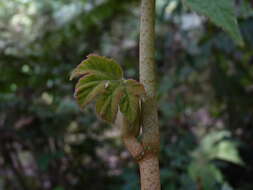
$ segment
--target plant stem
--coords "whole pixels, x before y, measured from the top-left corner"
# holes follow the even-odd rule
[[[139,162],[140,173],[141,177],[141,190],[160,190],[160,179],[159,162],[158,157],[153,156],[149,155],[150,156],[145,156],[145,158]]]
[[[160,144],[160,139],[158,122],[157,107],[156,97],[155,76],[155,67],[154,62],[155,50],[154,46],[155,30],[155,0],[142,0],[141,5],[141,12],[140,35],[140,82],[144,85],[146,93],[146,98],[142,102],[142,142],[140,143],[135,136],[123,136],[123,140],[126,147],[132,155],[138,162],[140,170],[141,182],[141,190],[161,190],[160,180],[159,161],[158,156]],[[122,117],[118,117],[120,122],[121,127],[128,124],[124,122]]]
[[[155,74],[155,62],[154,64],[155,51],[155,0],[141,0],[141,10],[140,33],[140,82],[144,85],[147,95],[145,99],[142,103],[142,142],[144,149],[147,148],[151,149],[153,151],[146,152],[144,158],[139,162],[141,179],[141,190],[160,190],[160,179],[159,164],[158,155],[160,143],[160,139],[158,122],[157,109],[156,95]]]

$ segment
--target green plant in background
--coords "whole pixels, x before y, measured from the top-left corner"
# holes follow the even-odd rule
[[[230,185],[226,184],[226,181],[222,175],[221,171],[215,166],[215,159],[225,161],[243,166],[242,161],[239,156],[236,143],[229,139],[231,135],[228,131],[220,131],[218,132],[213,132],[207,135],[202,141],[200,145],[193,153],[194,161],[188,166],[188,170],[189,174],[193,179],[197,181],[201,181],[202,187],[206,190],[210,190],[217,189],[217,182],[223,184],[222,189]]]
[[[75,95],[80,106],[83,107],[94,99],[96,99],[96,111],[99,117],[110,123],[114,123],[118,114],[118,111],[122,113],[121,118],[121,133],[126,146],[133,156],[140,163],[141,185],[142,190],[160,190],[159,169],[157,155],[159,151],[159,132],[157,120],[157,108],[156,97],[154,56],[155,54],[154,43],[155,29],[154,31],[155,9],[155,0],[141,0],[140,44],[140,80],[143,85],[135,81],[123,79],[122,69],[112,60],[95,55],[91,55],[76,68],[71,75],[71,79],[75,77],[81,77],[78,82],[75,89]],[[233,2],[230,0],[217,0],[213,1],[203,0],[184,0],[185,4],[195,11],[208,17],[217,25],[221,27],[230,34],[233,39],[240,45],[244,44],[240,33],[234,11]],[[135,137],[139,135],[140,128],[142,128],[142,139],[140,144]],[[146,89],[146,96],[144,96]]]
[[[184,3],[193,10],[200,14],[202,14],[206,16],[214,23],[218,26],[222,28],[227,32],[228,32],[231,37],[236,41],[236,43],[242,46],[244,44],[237,21],[235,12],[235,8],[234,1],[228,0],[216,0],[212,1],[204,0],[183,0]]]

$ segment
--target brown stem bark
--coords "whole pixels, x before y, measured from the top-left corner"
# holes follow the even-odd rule
[[[142,143],[145,150],[148,148],[149,151],[145,152],[145,156],[139,163],[141,179],[141,190],[160,190],[160,182],[159,161],[158,156],[160,144],[160,139],[158,121],[157,111],[156,92],[155,69],[155,61],[154,63],[155,52],[155,0],[142,0],[141,2],[140,37],[140,82],[144,85],[147,95],[146,99],[142,103]]]
[[[145,156],[139,163],[140,172],[141,176],[141,190],[160,190],[160,175],[159,166],[159,162],[158,158],[154,156],[148,155],[149,156]]]

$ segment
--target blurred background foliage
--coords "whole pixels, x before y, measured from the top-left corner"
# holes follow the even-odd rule
[[[139,0],[134,0],[22,0],[0,0],[0,154],[0,190],[75,190],[79,189],[100,190],[138,190],[138,169],[123,146],[117,129],[97,120],[92,105],[83,111],[79,109],[73,97],[73,83],[68,78],[72,69],[84,59],[86,55],[93,52],[116,59],[124,68],[126,77],[138,79],[138,42]],[[210,23],[206,18],[196,15],[185,8],[179,0],[157,0],[156,45],[156,54],[160,124],[161,128],[161,177],[163,190],[252,190],[253,158],[253,33],[253,3],[249,0],[235,0],[236,11],[245,43],[245,47],[237,47],[227,34]]]

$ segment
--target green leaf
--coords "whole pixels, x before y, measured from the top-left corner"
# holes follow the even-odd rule
[[[139,134],[140,126],[140,107],[139,102],[140,104],[139,98],[139,94],[144,94],[145,92],[143,85],[142,85],[136,81],[131,79],[124,82],[126,86],[124,95],[121,100],[120,105],[120,110],[126,117],[127,122],[130,123],[129,128],[127,129],[123,129],[122,133],[125,133],[122,135],[127,135],[131,134],[135,136],[136,136]]]
[[[137,81],[133,80],[130,79],[130,80],[125,81],[125,93],[120,103],[120,109],[123,114],[126,115],[127,118],[130,123],[133,123],[136,119],[137,114],[138,116],[139,108],[139,100],[138,95],[143,94],[144,94],[145,91],[143,86],[139,83]]]
[[[77,89],[75,93],[75,97],[76,97],[78,102],[81,107],[83,107],[89,103],[99,94],[104,92],[105,91],[105,87],[106,83],[105,81],[100,81],[102,82],[93,81],[95,82],[90,82],[86,84],[86,86],[84,85],[80,87],[78,83],[76,89]],[[80,81],[82,81],[81,79]]]
[[[114,82],[114,84],[110,84],[110,87],[108,87],[107,92],[101,95],[97,98],[96,105],[96,109],[97,115],[107,122],[113,122],[115,121],[118,110],[118,107],[124,91],[123,92],[124,88],[121,85],[121,81],[116,81],[118,82]]]
[[[123,76],[123,72],[121,68],[114,60],[106,58],[106,57],[99,56],[94,54],[90,54],[90,56],[89,54],[86,60],[85,60],[80,64],[78,66],[72,73],[70,79],[84,75],[93,75],[97,77],[97,79],[104,80],[118,80],[122,78]]]
[[[92,101],[96,99],[96,111],[98,116],[104,120],[111,123],[115,121],[117,113],[120,106],[120,109],[123,114],[130,123],[138,123],[137,119],[139,115],[139,105],[140,97],[145,94],[144,86],[138,82],[134,80],[123,80],[123,73],[121,68],[114,60],[92,54],[85,60],[73,71],[71,75],[71,79],[78,77],[80,78],[75,88],[75,96],[79,105],[83,108],[86,105]]]
[[[234,0],[183,0],[185,4],[193,10],[208,17],[210,20],[218,26],[222,28],[227,32],[229,33],[232,38],[236,41],[236,43],[242,46],[244,44],[238,25],[236,17],[235,12],[233,1]]]

